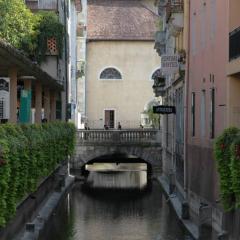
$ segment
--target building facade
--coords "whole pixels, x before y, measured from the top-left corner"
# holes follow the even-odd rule
[[[192,215],[198,218],[205,214],[210,215],[205,220],[210,222],[213,228],[219,232],[223,227],[223,213],[220,204],[218,204],[219,196],[219,186],[217,170],[213,156],[213,145],[215,137],[221,133],[226,126],[226,111],[227,97],[226,90],[227,86],[226,75],[226,67],[228,51],[228,25],[228,17],[226,13],[228,9],[228,2],[212,0],[206,1],[196,1],[190,2],[190,12],[189,47],[190,51],[189,58],[189,70],[187,105],[189,110],[187,120],[188,124],[187,139],[187,176],[188,198]],[[204,220],[201,224],[205,224]]]
[[[177,191],[182,198],[186,198],[185,177],[186,171],[184,161],[184,116],[185,112],[184,108],[185,84],[186,56],[188,45],[188,38],[187,34],[188,24],[188,5],[183,1],[158,1],[158,10],[160,18],[159,28],[155,37],[155,48],[162,60],[161,72],[159,78],[156,78],[153,86],[156,95],[162,96],[163,100],[162,104],[168,106],[174,106],[176,109],[176,114],[164,115],[161,117],[162,121],[162,128],[163,166],[163,177],[169,185],[169,192]],[[175,59],[176,66],[167,70],[165,66],[167,62],[164,59],[171,58]]]
[[[77,125],[77,79],[77,36],[78,14],[82,11],[81,0],[70,0],[66,1],[62,0],[25,0],[26,4],[33,12],[44,11],[51,11],[56,13],[59,17],[59,21],[63,24],[65,33],[63,44],[63,48],[56,51],[53,43],[49,43],[50,50],[46,54],[46,58],[41,64],[41,68],[49,74],[59,82],[63,87],[64,91],[57,96],[57,119],[69,119]]]
[[[114,1],[102,0],[98,1],[88,0],[87,21],[87,54],[86,77],[86,120],[90,128],[103,128],[105,124],[110,128],[117,128],[118,122],[120,122],[123,128],[138,128],[141,122],[141,115],[146,105],[153,100],[151,87],[152,85],[152,76],[160,65],[160,60],[157,55],[152,50],[154,42],[154,36],[157,17],[155,13],[145,5],[141,4],[140,1],[131,0],[131,1],[118,0]]]

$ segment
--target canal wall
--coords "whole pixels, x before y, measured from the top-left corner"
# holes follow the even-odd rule
[[[53,192],[59,188],[59,184],[61,184],[62,173],[66,171],[66,166],[58,166],[52,174],[41,181],[36,191],[27,196],[17,207],[17,209],[14,219],[10,220],[5,228],[0,228],[0,240],[8,240],[12,239],[16,240],[20,239],[21,232],[25,229],[26,224],[36,217],[40,208],[47,200]]]
[[[19,239],[22,240],[38,240],[45,228],[48,221],[54,212],[60,202],[74,182],[75,178],[72,176],[68,176],[62,180],[60,184],[57,188],[55,192],[54,191],[45,203],[38,212],[38,214],[31,222],[27,223],[26,228],[22,235]]]
[[[175,211],[179,219],[195,239],[200,240],[204,240],[209,239],[210,234],[212,240],[240,240],[240,211],[239,209],[229,212],[225,212],[222,216],[214,212],[214,209],[209,209],[212,210],[212,212],[205,214],[203,205],[203,215],[200,210],[198,215],[194,214],[192,210],[192,206],[187,206],[189,213],[189,219],[183,219],[184,209],[183,211],[184,201],[176,192],[172,193],[169,181],[163,175],[160,177],[154,177],[160,184],[168,198],[168,200],[171,204]],[[213,225],[217,222],[222,221],[222,228],[217,228]],[[209,224],[204,224],[200,223],[203,221]],[[212,217],[209,221],[209,215],[212,215]],[[207,205],[207,210],[210,208]]]

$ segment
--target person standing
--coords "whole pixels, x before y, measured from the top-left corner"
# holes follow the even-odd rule
[[[120,122],[118,122],[118,130],[121,130],[122,128]]]

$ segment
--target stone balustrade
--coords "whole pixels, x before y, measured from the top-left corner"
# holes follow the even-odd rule
[[[89,143],[114,143],[112,144],[121,143],[153,143],[157,142],[160,143],[160,130],[148,129],[131,129],[127,130],[80,130],[78,131],[77,136],[78,144]]]

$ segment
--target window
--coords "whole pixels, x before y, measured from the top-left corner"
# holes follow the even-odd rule
[[[205,133],[206,125],[205,123],[206,119],[206,91],[204,90],[202,90],[201,101],[201,114],[200,118],[201,116],[200,122],[201,120],[201,136],[204,137],[205,137]]]
[[[115,68],[111,67],[109,68],[107,68],[102,71],[100,75],[100,79],[122,79],[121,73]]]
[[[210,91],[210,138],[214,138],[215,136],[215,90],[213,87]]]
[[[196,93],[192,92],[191,101],[191,128],[192,128],[191,130],[192,136],[195,136],[195,94]]]

